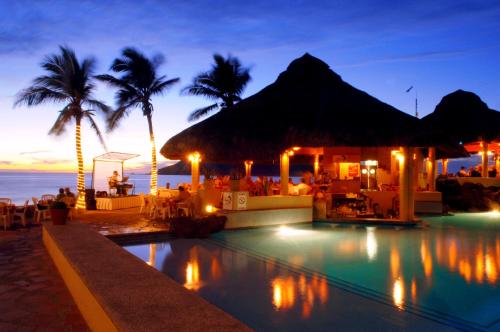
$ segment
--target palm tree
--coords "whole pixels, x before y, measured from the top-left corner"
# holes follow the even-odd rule
[[[76,125],[75,139],[78,168],[77,186],[78,194],[77,208],[85,208],[85,190],[84,169],[81,145],[81,124],[83,119],[87,120],[96,133],[101,143],[105,147],[103,137],[93,117],[97,112],[107,113],[112,110],[102,102],[94,99],[93,94],[95,87],[93,80],[93,73],[96,62],[94,58],[86,58],[79,62],[74,51],[66,46],[60,46],[60,54],[47,55],[40,65],[48,73],[34,79],[31,86],[19,92],[14,105],[18,106],[23,104],[29,107],[49,102],[65,104],[48,134],[59,136],[64,133],[68,125],[74,121]]]
[[[250,69],[242,66],[240,61],[235,57],[228,55],[227,59],[218,54],[213,54],[214,62],[210,71],[201,73],[194,78],[192,84],[184,88],[182,92],[189,95],[203,96],[208,99],[217,101],[214,104],[194,111],[188,116],[188,121],[194,121],[217,109],[222,109],[231,107],[236,103],[241,100],[241,95],[248,82],[251,80]]]
[[[123,118],[129,115],[130,111],[135,108],[141,108],[144,116],[147,118],[152,152],[152,157],[151,180],[150,186],[152,194],[156,194],[157,188],[157,170],[156,149],[152,121],[153,106],[151,100],[153,96],[165,93],[168,88],[172,87],[175,83],[179,82],[179,78],[176,78],[167,80],[165,75],[160,76],[156,73],[159,67],[164,61],[164,57],[159,54],[149,59],[137,50],[131,47],[123,49],[121,58],[116,58],[109,69],[117,73],[121,73],[121,77],[115,77],[111,75],[98,75],[96,78],[118,89],[116,95],[117,109],[108,116],[108,130],[114,130]]]

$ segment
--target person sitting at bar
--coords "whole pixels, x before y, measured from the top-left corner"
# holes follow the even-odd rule
[[[461,166],[461,167],[458,173],[457,174],[458,177],[467,177],[468,175],[466,169],[466,167],[465,166]]]
[[[471,167],[473,169],[470,172],[470,176],[473,177],[481,177],[481,173],[479,169],[477,168],[479,167]]]
[[[299,184],[295,187],[298,192],[299,195],[306,195],[310,193],[312,189],[313,188],[306,183],[306,179],[302,178],[304,179],[301,179],[301,183]]]

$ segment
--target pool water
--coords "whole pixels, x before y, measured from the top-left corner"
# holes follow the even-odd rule
[[[447,330],[500,330],[500,216],[486,213],[424,218],[431,226],[422,229],[365,227],[337,227],[323,223],[220,232],[208,239],[168,239],[155,243],[128,245],[123,247],[186,287],[255,329],[265,331],[313,331],[339,329],[362,330],[366,329]]]

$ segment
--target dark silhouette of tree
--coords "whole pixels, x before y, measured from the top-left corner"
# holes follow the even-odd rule
[[[47,55],[40,65],[48,73],[34,79],[31,86],[19,92],[15,102],[15,106],[24,104],[30,107],[50,102],[65,104],[64,108],[60,112],[55,122],[48,134],[61,135],[71,123],[75,122],[76,126],[75,138],[78,167],[78,176],[77,181],[78,195],[77,208],[85,208],[85,190],[84,169],[81,145],[81,126],[82,120],[87,120],[106,150],[102,134],[93,118],[96,113],[101,112],[107,115],[111,110],[107,105],[93,98],[95,87],[92,77],[96,61],[92,58],[86,58],[79,62],[74,51],[65,46],[60,46],[60,54]]]
[[[151,193],[156,195],[157,187],[157,170],[156,149],[153,129],[152,118],[153,110],[152,97],[158,95],[164,94],[170,87],[179,82],[179,78],[169,79],[164,75],[160,77],[157,72],[159,66],[164,63],[164,57],[160,54],[154,56],[150,59],[136,49],[128,47],[123,50],[120,58],[115,59],[110,68],[114,72],[121,75],[118,78],[111,75],[98,75],[96,78],[118,89],[115,96],[117,107],[108,118],[108,130],[110,131],[116,128],[121,120],[127,116],[132,109],[140,108],[147,119],[149,131],[152,153],[151,184]]]
[[[214,54],[214,63],[210,71],[201,73],[194,78],[192,84],[183,89],[181,93],[197,96],[203,96],[208,99],[216,101],[215,103],[206,107],[193,111],[189,116],[188,121],[194,121],[217,109],[222,109],[230,107],[241,100],[241,95],[248,82],[252,79],[249,73],[250,69],[242,66],[241,62],[237,58],[230,55],[226,59],[218,54]]]

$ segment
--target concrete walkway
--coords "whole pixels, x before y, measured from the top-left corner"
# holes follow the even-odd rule
[[[4,332],[39,331],[89,331],[87,326],[63,281],[43,245],[41,238],[41,227],[34,226],[27,229],[22,228],[14,231],[0,231],[0,331]]]

